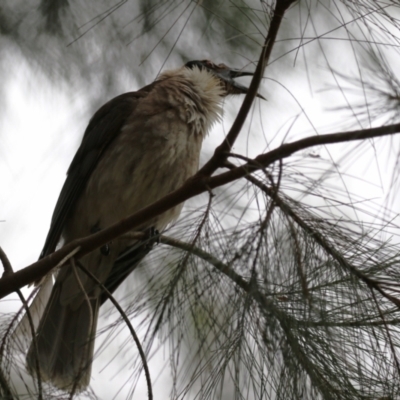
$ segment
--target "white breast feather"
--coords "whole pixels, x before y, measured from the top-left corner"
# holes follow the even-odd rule
[[[184,67],[178,70],[168,71],[160,76],[160,80],[167,79],[171,79],[171,84],[177,83],[179,87],[179,91],[184,94],[183,99],[186,117],[186,122],[192,126],[196,134],[206,135],[215,123],[220,121],[223,113],[222,104],[223,98],[225,94],[224,89],[221,85],[218,78],[206,70],[201,70],[195,66],[192,70]]]

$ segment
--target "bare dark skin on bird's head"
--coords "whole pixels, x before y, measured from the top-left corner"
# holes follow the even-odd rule
[[[195,61],[190,61],[184,65],[188,68],[192,68],[196,67],[200,69],[206,69],[217,76],[227,95],[245,94],[248,92],[248,88],[240,84],[233,79],[245,76],[253,76],[255,73],[241,70],[233,69],[222,63],[216,64],[209,60],[197,60]],[[265,98],[258,93],[256,96],[265,100]]]
[[[53,252],[61,239],[67,243],[116,223],[177,189],[198,170],[202,141],[213,125],[221,119],[224,96],[247,93],[248,89],[234,80],[239,77],[254,74],[230,68],[223,64],[215,64],[208,60],[187,62],[183,67],[162,73],[156,81],[135,92],[125,93],[111,100],[100,108],[91,119],[83,137],[82,143],[73,159],[54,211],[49,232],[41,256],[45,256]],[[37,330],[36,341],[38,360],[32,344],[27,356],[27,369],[33,374],[39,364],[42,379],[63,390],[81,391],[89,385],[99,307],[106,299],[99,286],[71,262],[59,271],[53,288],[48,291],[49,297]],[[134,269],[151,248],[148,244],[150,238],[144,243],[125,235],[78,260],[112,293]],[[161,231],[178,218],[183,204],[171,209],[140,227],[145,232],[150,230]],[[45,283],[51,285],[51,276]]]

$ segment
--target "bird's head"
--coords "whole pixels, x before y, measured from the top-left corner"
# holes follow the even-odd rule
[[[235,94],[245,94],[248,92],[248,88],[240,84],[233,79],[244,76],[252,76],[255,74],[252,72],[248,72],[231,68],[226,65],[222,63],[216,64],[209,60],[196,60],[194,61],[190,61],[185,64],[185,68],[192,69],[197,68],[200,70],[207,70],[219,79],[221,85],[225,90],[226,95]],[[265,100],[263,96],[257,93],[256,96]]]

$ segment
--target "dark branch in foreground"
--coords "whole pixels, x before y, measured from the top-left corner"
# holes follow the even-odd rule
[[[223,142],[217,147],[211,159],[203,166],[199,172],[201,175],[210,176],[217,170],[226,159],[226,153],[230,151],[236,140],[246,119],[259,88],[265,69],[268,64],[277,35],[286,11],[295,0],[277,0],[272,19],[268,31],[257,65],[256,70],[245,98],[232,126]]]
[[[57,265],[76,248],[81,247],[75,256],[77,259],[128,232],[152,218],[193,197],[244,177],[255,171],[265,168],[277,161],[288,157],[297,152],[314,146],[368,139],[400,133],[400,123],[391,125],[375,128],[323,135],[312,136],[285,144],[267,153],[259,155],[253,160],[239,167],[212,177],[206,177],[199,172],[183,184],[180,188],[138,212],[115,224],[95,234],[69,243],[59,250],[23,269],[0,279],[0,299],[20,288],[41,278]]]

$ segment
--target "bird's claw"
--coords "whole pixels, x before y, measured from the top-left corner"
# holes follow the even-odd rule
[[[150,227],[144,231],[145,236],[143,240],[145,242],[145,246],[149,248],[150,246],[150,248],[155,244],[159,244],[160,242],[160,232],[154,227]]]

